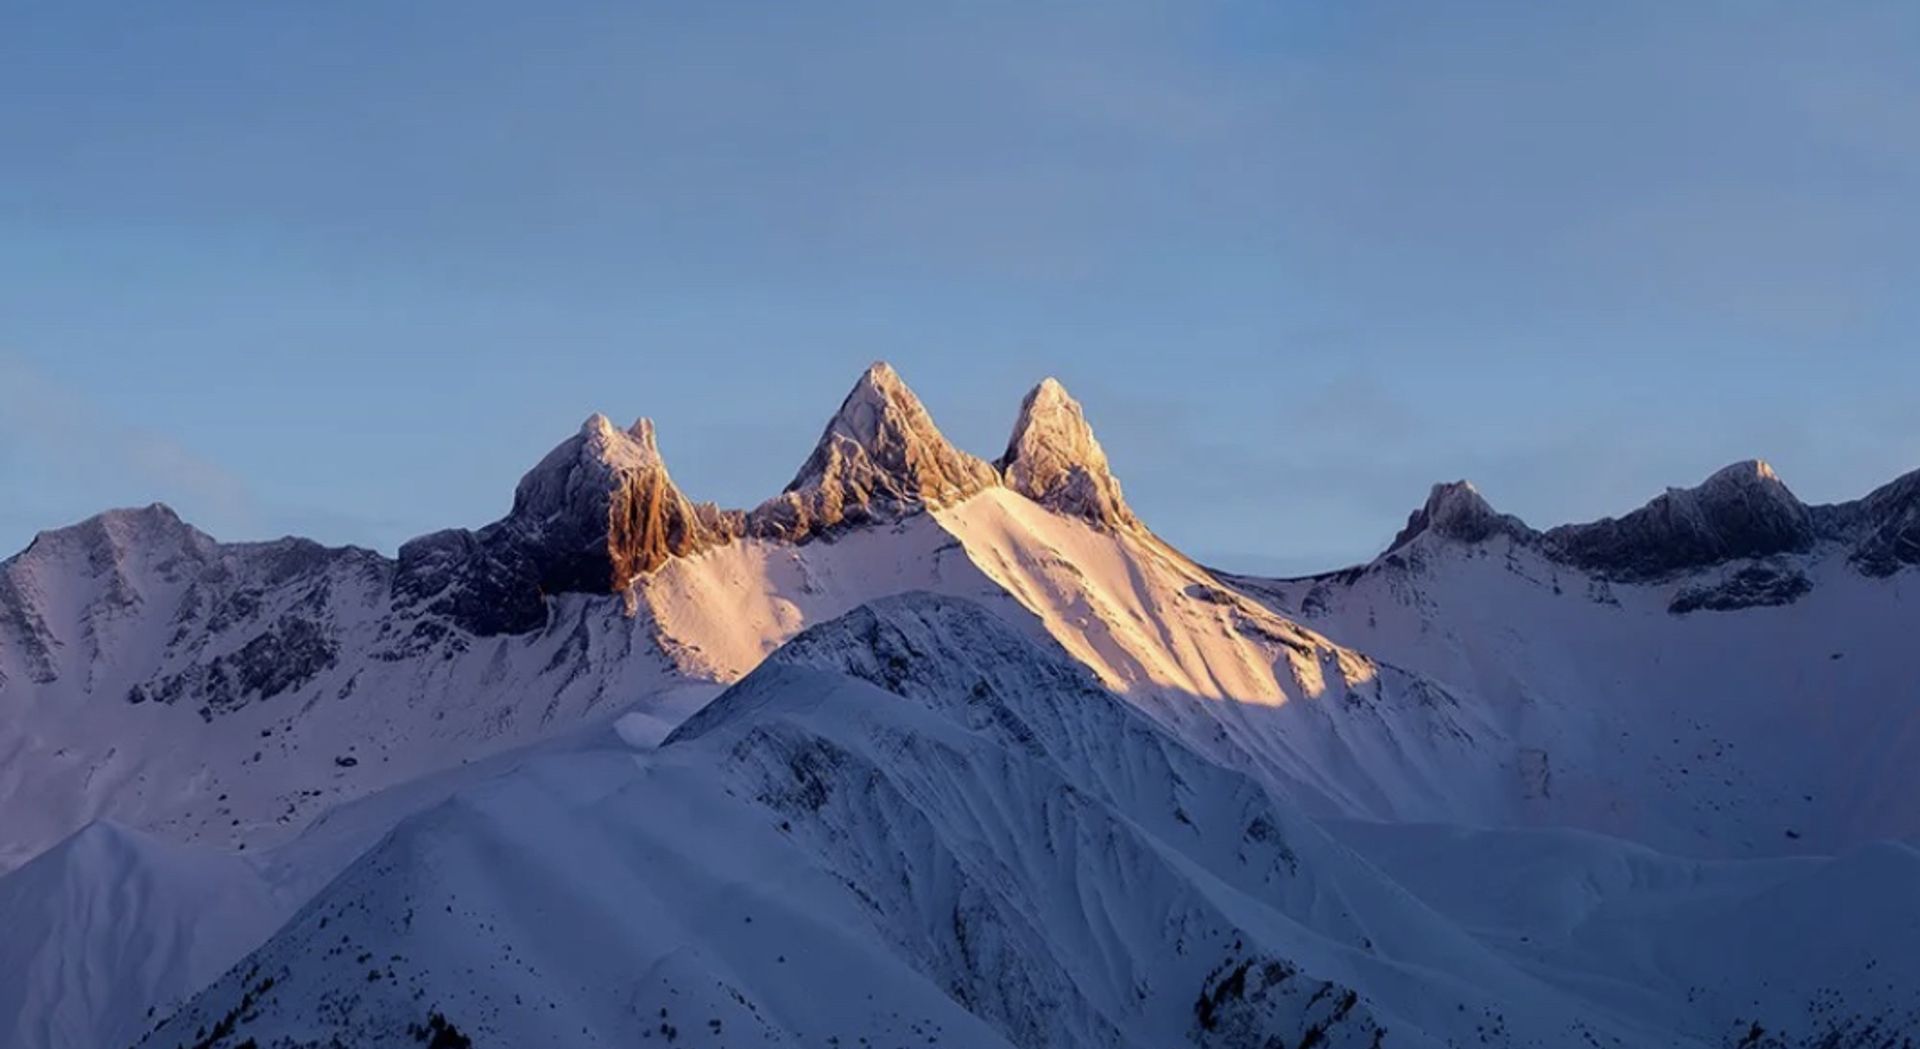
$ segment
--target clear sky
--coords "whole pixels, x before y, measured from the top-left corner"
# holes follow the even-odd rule
[[[1231,567],[1285,571],[1329,567],[1374,553],[1436,480],[1472,477],[1496,505],[1542,525],[1622,511],[1737,458],[1764,457],[1809,501],[1851,498],[1920,461],[1920,4],[1891,3],[1094,3],[1082,4],[60,3],[25,0],[0,12],[0,549],[108,506],[162,500],[222,539],[297,533],[391,549],[411,534],[499,517],[518,476],[592,411],[656,417],[674,476],[695,497],[748,506],[785,484],[861,367],[892,360],[962,447],[997,455],[1026,387],[1052,373],[1082,399],[1141,516],[1191,553]]]

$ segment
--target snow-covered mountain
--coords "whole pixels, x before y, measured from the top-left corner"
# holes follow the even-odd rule
[[[1368,565],[1302,581],[1234,577],[1196,565],[1133,514],[1081,407],[1052,379],[1026,397],[1003,455],[991,463],[954,448],[891,367],[862,375],[785,491],[748,511],[692,501],[671,478],[650,422],[623,429],[596,414],[525,474],[500,522],[416,538],[394,557],[296,540],[223,545],[155,505],[43,534],[0,568],[0,912],[37,930],[0,950],[1,1033],[29,1046],[123,1045],[224,969],[227,973],[147,1044],[569,1044],[1360,1045],[1846,1045],[1913,1028],[1920,901],[1912,837],[1920,668],[1908,645],[1920,550],[1920,472],[1840,507],[1804,507],[1763,463],[1740,464],[1617,520],[1536,532],[1460,484],[1438,486],[1389,551]]]
[[[1511,741],[1526,795],[1475,823],[1586,827],[1691,856],[1828,854],[1881,838],[1920,836],[1920,734],[1920,653],[1907,641],[1920,625],[1920,576],[1909,564],[1920,555],[1920,471],[1853,503],[1807,507],[1763,463],[1747,462],[1719,471],[1697,488],[1671,490],[1626,517],[1538,532],[1494,510],[1468,483],[1439,484],[1389,551],[1365,566],[1300,580],[1233,579],[1236,588],[1342,642],[1404,667],[1464,698]]]
[[[1244,776],[1203,758],[1108,690],[1056,647],[1039,645],[978,605],[930,594],[883,599],[802,634],[649,752],[612,738],[544,757],[404,822],[250,958],[140,1044],[165,1047],[220,1035],[227,1044],[405,1046],[447,1029],[479,1045],[561,1044],[1103,1046],[1782,1045],[1908,1029],[1920,1014],[1920,959],[1909,945],[1920,918],[1920,853],[1893,844],[1837,860],[1710,864],[1673,860],[1617,841],[1563,832],[1477,836],[1406,823],[1321,826]],[[1873,910],[1836,901],[1836,891],[1883,901]]]
[[[1458,720],[1451,696],[1306,631],[1228,588],[1147,531],[1126,507],[1080,409],[1055,382],[1043,383],[1025,403],[1001,470],[953,448],[893,370],[878,364],[862,376],[786,493],[747,513],[690,502],[670,478],[648,423],[623,431],[596,414],[524,476],[507,517],[476,532],[443,531],[404,544],[397,559],[294,540],[221,545],[160,507],[110,513],[42,536],[0,571],[0,820],[13,830],[0,845],[0,863],[10,867],[94,819],[242,849],[283,841],[329,805],[641,704],[663,731],[806,626],[888,594],[924,589],[984,601],[1038,637],[1049,636],[1210,754],[1310,796],[1325,812],[1444,817],[1456,793],[1488,788],[1458,771],[1457,753],[1481,728]]]

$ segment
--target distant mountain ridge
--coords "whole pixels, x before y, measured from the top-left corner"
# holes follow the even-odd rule
[[[1863,574],[1881,577],[1920,563],[1920,470],[1912,471],[1854,501],[1813,507],[1801,502],[1764,460],[1748,460],[1718,470],[1695,488],[1671,488],[1631,514],[1584,524],[1567,524],[1537,532],[1515,517],[1497,513],[1468,481],[1437,484],[1391,545],[1390,552],[1426,532],[1465,543],[1478,543],[1501,534],[1536,546],[1553,559],[1621,581],[1651,581],[1739,559],[1807,553],[1822,543],[1843,546],[1849,563]]]
[[[784,491],[748,510],[693,501],[669,474],[651,423],[592,417],[527,471],[500,521],[415,538],[395,556],[295,539],[221,544],[158,504],[43,533],[0,567],[0,909],[29,933],[0,952],[0,1013],[0,1041],[35,1049],[92,1049],[146,1032],[149,1046],[327,1045],[510,1044],[877,1044],[1521,1047],[1668,1045],[1690,1049],[1835,1049],[1920,1029],[1920,858],[1920,737],[1908,730],[1920,680],[1920,471],[1846,504],[1807,507],[1760,461],[1741,462],[1620,518],[1539,531],[1495,510],[1469,483],[1438,484],[1389,549],[1366,565],[1292,581],[1236,576],[1195,564],[1134,514],[1083,409],[1052,379],[1035,386],[993,461],[954,448],[894,370],[878,363],[861,375]]]

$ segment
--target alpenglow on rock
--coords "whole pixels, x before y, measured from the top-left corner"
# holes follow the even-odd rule
[[[674,558],[728,542],[741,530],[740,516],[688,500],[673,483],[658,450],[651,421],[642,418],[624,432],[596,413],[521,479],[509,516],[477,532],[443,531],[404,544],[395,588],[404,596],[424,601],[480,636],[533,630],[545,622],[543,595],[559,593],[618,594],[638,576]]]
[[[541,574],[541,586],[548,591],[605,593],[623,590],[637,574],[657,568],[672,556],[683,556],[729,540],[733,526],[716,508],[693,504],[675,486],[660,455],[651,421],[643,418],[626,431],[619,430],[603,415],[590,416],[579,434],[557,448],[520,482],[513,511],[504,524],[528,544]]]
[[[1113,477],[1104,450],[1094,436],[1081,407],[1054,378],[1046,378],[1025,397],[1006,451],[998,463],[1008,487],[1054,511],[1069,514],[1106,526],[1137,526],[1138,522],[1123,499],[1119,482]]]
[[[877,362],[867,369],[829,422],[812,454],[782,494],[764,503],[749,516],[749,530],[756,535],[802,540],[863,523],[896,519],[927,508],[954,504],[999,483],[998,474],[990,464],[955,448],[939,431],[928,412],[889,364]]]

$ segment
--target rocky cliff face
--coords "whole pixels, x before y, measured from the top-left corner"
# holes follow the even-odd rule
[[[1462,480],[1434,485],[1426,502],[1408,518],[1408,522],[1388,549],[1398,549],[1422,534],[1431,533],[1444,538],[1470,544],[1482,542],[1502,534],[1522,538],[1530,535],[1530,530],[1514,516],[1498,514],[1470,482]]]
[[[1124,501],[1119,483],[1112,475],[1105,452],[1093,434],[1079,405],[1054,378],[1047,378],[1025,397],[1007,450],[997,464],[1008,487],[1050,509],[1109,527],[1137,527],[1138,521]]]
[[[1626,517],[1552,529],[1544,535],[1548,547],[1558,558],[1612,579],[1631,580],[1659,579],[1682,570],[1738,559],[1808,551],[1817,539],[1811,514],[1764,461],[1750,460],[1722,468],[1695,489],[1671,489]]]
[[[1834,507],[1822,507],[1817,514],[1823,533],[1845,537],[1856,545],[1850,561],[1863,573],[1877,577],[1891,575],[1905,567],[1920,565],[1920,470],[1915,470],[1874,491],[1862,499]]]
[[[888,364],[877,362],[866,371],[829,422],[813,452],[783,493],[751,512],[747,527],[752,534],[796,541],[831,535],[840,529],[869,522],[893,520],[927,508],[956,503],[1000,483],[993,466],[954,447],[939,431],[925,407]]]
[[[447,530],[414,540],[402,547],[399,586],[402,595],[449,616],[471,632],[483,635],[520,632],[544,623],[544,595],[562,593],[618,594],[639,574],[656,569],[671,557],[685,556],[729,541],[741,531],[741,516],[689,501],[673,482],[660,455],[651,421],[643,419],[624,432],[597,413],[522,478],[509,516],[477,533]]]

